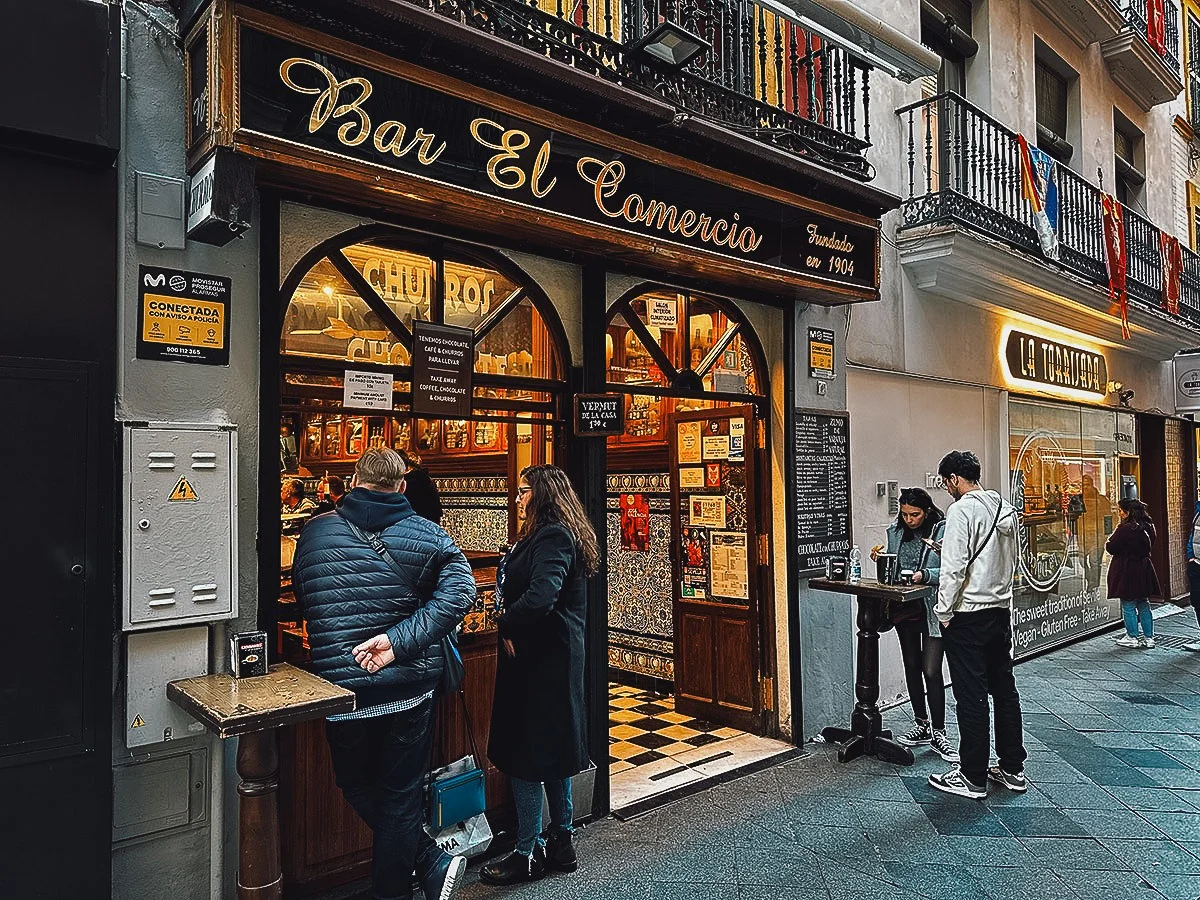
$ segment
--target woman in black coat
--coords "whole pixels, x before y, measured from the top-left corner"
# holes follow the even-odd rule
[[[1153,637],[1153,619],[1148,597],[1159,593],[1159,583],[1150,556],[1152,545],[1156,535],[1155,526],[1148,516],[1145,504],[1135,499],[1121,499],[1118,504],[1121,522],[1107,541],[1106,548],[1112,557],[1108,575],[1108,596],[1121,598],[1122,611],[1127,634],[1116,641],[1119,646],[1133,648],[1152,648],[1156,645]],[[1137,634],[1140,619],[1142,635]]]
[[[555,466],[533,466],[522,471],[515,501],[522,523],[516,544],[501,563],[497,582],[503,605],[499,623],[500,644],[488,750],[489,759],[510,778],[519,823],[515,853],[482,868],[481,879],[489,884],[508,884],[540,878],[547,871],[572,871],[578,866],[571,840],[573,815],[570,778],[588,766],[584,688],[585,577],[598,571],[599,555],[595,533],[564,472]],[[540,836],[543,785],[549,803],[551,826],[545,844]]]

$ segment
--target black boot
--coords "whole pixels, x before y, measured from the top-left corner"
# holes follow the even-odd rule
[[[548,834],[545,849],[545,868],[547,872],[574,872],[578,866],[578,861],[572,841],[572,833],[558,828],[552,828]]]
[[[536,845],[530,857],[516,851],[501,859],[483,866],[480,871],[481,882],[493,885],[508,885],[540,879],[545,873],[545,855],[540,845]]]

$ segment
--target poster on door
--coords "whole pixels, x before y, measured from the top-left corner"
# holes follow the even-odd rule
[[[747,534],[738,532],[712,531],[710,535],[710,586],[713,597],[741,600],[748,600],[748,571]]]
[[[697,421],[686,421],[677,423],[677,462],[681,464],[698,464],[702,461],[701,456],[701,423]]]
[[[686,599],[702,599],[707,596],[709,557],[709,531],[706,527],[684,526],[681,531],[682,571],[681,596]]]
[[[690,513],[689,518],[689,524],[693,525],[720,528],[726,528],[726,501],[724,495],[691,495],[688,499]]]
[[[620,494],[620,505],[621,546],[624,551],[644,553],[648,551],[650,529],[649,508],[648,502],[643,494]]]

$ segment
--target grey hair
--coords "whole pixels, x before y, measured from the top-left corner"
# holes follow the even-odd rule
[[[370,449],[363,453],[355,467],[355,474],[358,485],[369,488],[374,487],[384,491],[398,491],[406,473],[406,468],[403,458],[394,450],[385,447]]]

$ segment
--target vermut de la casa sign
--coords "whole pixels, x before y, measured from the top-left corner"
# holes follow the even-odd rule
[[[731,187],[621,152],[411,81],[258,30],[242,22],[239,40],[239,135],[253,132],[498,199],[669,244],[675,244],[825,282],[872,289],[877,285],[878,229]]]
[[[1003,351],[1009,375],[1015,381],[1027,382],[1040,387],[1078,391],[1102,397],[1107,394],[1108,375],[1105,357],[1100,353],[1020,331],[1014,330],[1008,334]]]

